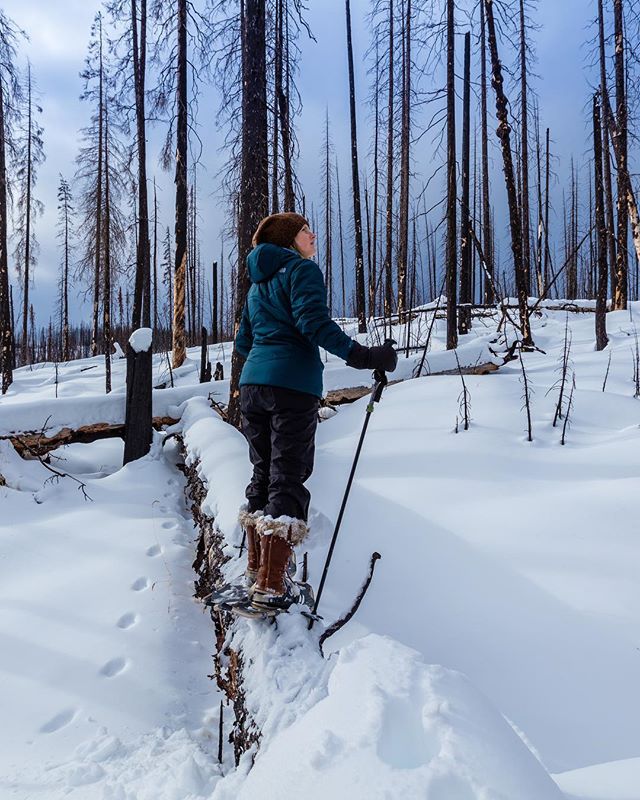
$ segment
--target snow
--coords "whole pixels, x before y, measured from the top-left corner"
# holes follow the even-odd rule
[[[371,634],[352,643],[340,652],[330,677],[326,696],[276,736],[259,756],[236,798],[246,800],[259,794],[276,798],[282,785],[295,796],[303,795],[311,800],[345,796],[345,787],[349,787],[349,796],[374,799],[427,797],[431,800],[466,800],[477,797],[516,798],[520,800],[561,800],[561,792],[500,714],[460,673],[425,664],[420,654],[389,638]],[[214,798],[232,798],[222,790],[224,781],[214,794]]]
[[[54,483],[43,465],[20,459],[7,441],[0,441],[0,504],[0,707],[0,798],[217,799],[296,796],[445,800],[638,800],[640,796],[640,696],[637,690],[640,644],[640,553],[636,536],[640,400],[635,398],[633,348],[640,304],[608,315],[609,348],[595,352],[592,313],[566,314],[546,304],[532,320],[537,351],[523,355],[532,391],[533,443],[527,442],[519,359],[489,375],[464,377],[471,397],[471,429],[456,434],[461,378],[431,373],[456,368],[455,356],[444,348],[444,320],[436,321],[423,377],[389,386],[372,415],[320,608],[327,625],[351,608],[374,550],[383,555],[357,615],[318,651],[319,623],[310,631],[300,613],[280,617],[276,627],[240,619],[229,634],[229,643],[244,654],[246,703],[263,736],[235,769],[227,742],[221,768],[217,763],[218,691],[211,679],[215,643],[212,622],[192,598],[195,531],[186,506],[175,441],[157,433],[150,456],[121,468],[122,444],[114,439],[55,452],[53,464],[85,481],[88,501],[69,478]],[[224,403],[229,381],[198,385],[196,349],[182,368],[173,372],[174,388],[154,389],[154,413],[179,418],[187,453],[208,488],[203,507],[226,537],[226,578],[240,576],[238,509],[250,471],[245,440],[212,410],[207,395]],[[16,383],[0,402],[0,431],[35,429],[96,421],[118,421],[123,410],[124,360],[113,359],[114,393],[104,397],[104,358],[16,370]],[[318,429],[308,550],[310,581],[317,586],[364,418],[367,397],[325,416]],[[565,447],[552,423],[567,319],[576,387]],[[484,318],[461,341],[457,355],[464,366],[500,358],[494,320]],[[325,389],[367,384],[370,378],[327,356]],[[414,347],[393,376],[409,378],[423,353]],[[153,384],[171,383],[165,355],[155,355]],[[231,348],[210,347],[210,360],[223,362],[228,377]],[[411,343],[427,334],[424,314],[412,324]],[[384,338],[383,329],[358,338],[365,343]],[[393,337],[404,345],[406,329],[393,325]],[[226,737],[233,711],[225,707]]]
[[[129,338],[129,343],[135,353],[139,353],[144,352],[148,352],[152,345],[153,333],[152,329],[147,327],[143,327],[134,331]]]

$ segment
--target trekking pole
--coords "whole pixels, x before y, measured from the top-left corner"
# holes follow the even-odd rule
[[[374,409],[374,404],[380,401],[383,390],[387,384],[388,380],[385,372],[381,370],[375,370],[373,374],[374,384],[366,410],[366,415],[345,491],[328,552],[318,590],[312,611],[313,615],[316,615],[338,535],[355,473],[361,450],[370,419]],[[308,626],[309,631],[313,626],[314,618],[310,618]],[[394,340],[387,339],[384,344],[388,342],[395,344]]]

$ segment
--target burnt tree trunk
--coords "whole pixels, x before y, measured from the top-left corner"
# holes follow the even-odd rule
[[[409,223],[410,148],[411,69],[411,0],[406,0],[406,9],[403,14],[402,38],[402,59],[400,161],[399,225],[398,246],[397,281],[398,291],[398,316],[399,322],[403,322],[403,316],[407,308],[407,282]]]
[[[531,292],[531,262],[529,174],[528,137],[527,67],[526,38],[524,6],[524,0],[519,0],[520,30],[520,63],[521,95],[521,193],[522,243],[523,267],[528,294]]]
[[[21,360],[23,365],[30,362],[28,342],[28,323],[29,299],[31,255],[31,218],[32,170],[33,166],[32,159],[32,91],[31,68],[28,64],[27,93],[27,141],[26,164],[25,221],[25,239],[23,269],[23,297],[22,322]]]
[[[144,456],[149,452],[152,439],[152,347],[151,328],[135,330],[129,340],[128,347],[132,349],[131,370],[127,372],[127,380],[125,410],[125,440],[123,465]]]
[[[609,128],[606,123],[603,127],[602,149],[603,157],[603,173],[607,235],[607,245],[609,268],[609,273],[611,277],[611,283],[612,299],[616,280],[616,238],[614,228],[613,198],[609,140]],[[598,27],[599,53],[601,109],[601,116],[602,120],[607,120],[607,113],[610,103],[609,99],[606,66],[606,53],[604,27],[604,17],[603,0],[598,0]]]
[[[355,279],[356,313],[358,321],[358,333],[366,332],[365,286],[364,273],[364,262],[361,201],[359,177],[355,86],[350,6],[350,0],[345,0],[349,81],[351,137],[352,191],[353,196],[355,268]]]
[[[613,308],[617,310],[626,309],[628,288],[628,261],[627,244],[628,222],[628,187],[630,183],[628,164],[627,124],[628,120],[626,95],[625,54],[622,0],[614,0],[615,72],[616,96],[616,145],[618,174],[617,187],[617,241],[616,264],[616,280],[614,290]]]
[[[111,221],[109,172],[110,167],[109,162],[108,133],[108,112],[105,103],[105,133],[104,156],[105,191],[104,200],[104,259],[103,296],[103,329],[102,333],[103,343],[103,351],[105,359],[105,393],[110,393],[112,388],[111,379],[111,254],[110,250],[111,244],[110,229]]]
[[[389,41],[388,64],[387,154],[386,199],[385,236],[384,276],[385,282],[384,305],[384,317],[390,318],[392,311],[393,294],[392,287],[393,222],[393,183],[394,139],[394,30],[393,17],[394,13],[393,0],[389,1]]]
[[[464,64],[462,159],[462,192],[461,225],[460,307],[458,322],[458,331],[460,335],[467,334],[471,327],[472,279],[471,247],[470,188],[470,72],[470,34],[468,31],[465,35]]]
[[[457,345],[456,307],[457,303],[457,252],[456,241],[457,233],[456,160],[455,95],[455,45],[454,0],[447,0],[447,153],[446,254],[445,258],[446,266],[447,322],[446,345],[447,349],[454,349]]]
[[[0,71],[0,366],[2,386],[2,394],[6,393],[13,380],[13,330],[10,297],[8,257],[8,219],[6,159],[5,93],[4,84]]]
[[[497,134],[501,144],[504,171],[509,210],[511,243],[523,346],[529,347],[533,345],[528,312],[528,295],[522,255],[522,229],[511,148],[510,135],[511,130],[508,119],[508,101],[504,92],[502,67],[498,52],[496,32],[493,10],[493,0],[483,0],[485,7],[492,68],[492,83],[496,97],[496,114],[498,121]]]
[[[98,327],[101,269],[102,243],[102,236],[103,176],[104,108],[103,42],[102,31],[102,21],[100,16],[98,23],[99,27],[99,70],[98,103],[98,144],[96,190],[94,275],[93,298],[91,355],[95,357],[98,353]]]
[[[597,288],[595,324],[596,346],[597,351],[604,349],[608,343],[608,339],[606,331],[606,312],[608,273],[607,254],[607,236],[603,184],[603,157],[601,116],[598,95],[594,93],[593,105],[594,161],[595,195],[595,209],[597,240],[598,281]]]
[[[266,78],[265,0],[244,0],[241,26],[242,30],[242,121],[241,144],[241,172],[238,196],[238,230],[236,291],[234,317],[234,332],[238,330],[249,286],[249,280],[245,262],[252,245],[252,236],[260,221],[268,212],[268,140]],[[228,420],[238,427],[240,418],[240,401],[239,379],[244,361],[234,349],[232,360]]]
[[[178,23],[177,28],[178,47],[177,58],[177,93],[176,97],[177,117],[176,164],[175,175],[176,192],[175,211],[175,265],[172,344],[173,348],[173,369],[180,367],[186,357],[185,310],[187,244],[187,222],[188,200],[187,173],[188,141],[187,65],[187,0],[177,0]]]
[[[488,145],[488,120],[486,64],[487,60],[486,51],[486,27],[484,7],[484,3],[480,2],[481,30],[481,117],[482,181],[482,213],[483,217],[482,230],[482,242],[484,253],[486,258],[484,282],[484,301],[487,305],[495,302],[493,286],[493,263],[491,222]]]

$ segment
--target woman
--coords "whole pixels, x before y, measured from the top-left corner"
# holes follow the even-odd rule
[[[360,369],[395,370],[397,356],[392,346],[364,347],[346,335],[330,317],[326,301],[326,291],[320,267],[311,260],[315,254],[315,236],[304,217],[295,213],[279,213],[263,219],[253,237],[254,248],[246,259],[251,283],[235,345],[237,352],[246,359],[240,380],[242,426],[249,445],[253,476],[246,490],[247,505],[240,515],[248,546],[248,561],[245,578],[251,588],[252,604],[260,608],[286,608],[298,599],[298,589],[288,575],[287,565],[293,557],[293,548],[306,538],[310,495],[304,484],[312,473],[318,404],[322,394],[322,365],[319,346],[345,360],[347,365]]]

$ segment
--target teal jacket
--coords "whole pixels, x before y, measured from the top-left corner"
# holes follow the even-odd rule
[[[240,378],[240,385],[265,385],[283,387],[321,397],[323,365],[319,353],[319,346],[346,361],[354,342],[330,317],[326,299],[326,290],[321,270],[315,262],[301,257],[296,251],[265,243],[254,248],[247,257],[247,266],[251,283],[235,343],[236,351],[246,359]]]

